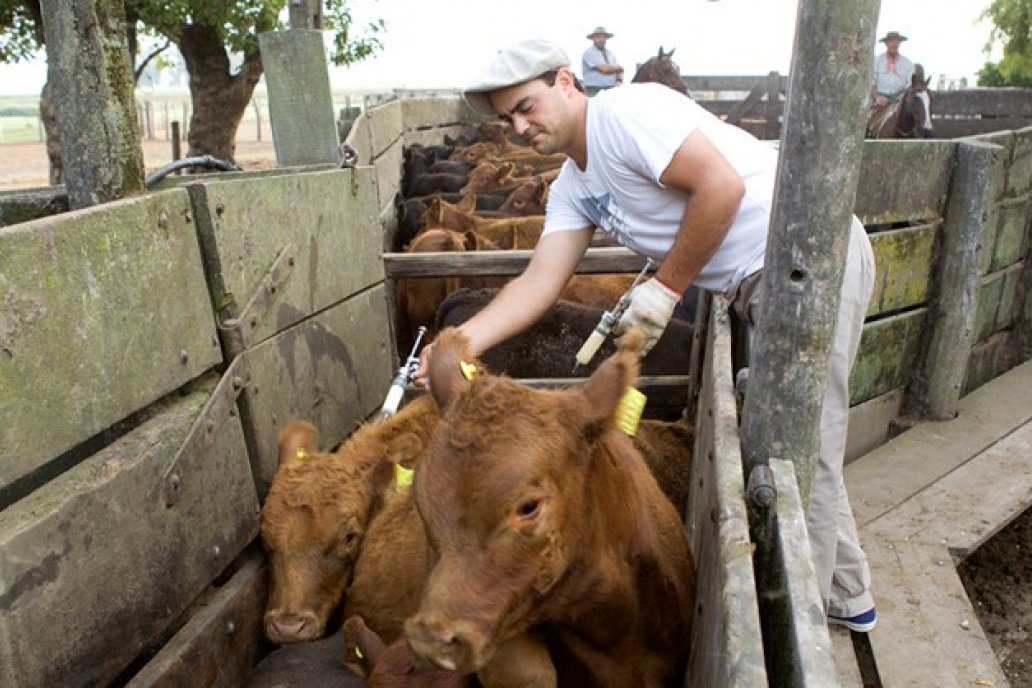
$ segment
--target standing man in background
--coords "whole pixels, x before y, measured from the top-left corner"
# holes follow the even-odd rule
[[[586,37],[593,41],[593,45],[585,51],[582,57],[582,63],[583,83],[588,95],[594,95],[601,90],[607,89],[622,83],[623,67],[619,65],[615,55],[606,48],[606,41],[614,35],[601,26],[598,26]]]

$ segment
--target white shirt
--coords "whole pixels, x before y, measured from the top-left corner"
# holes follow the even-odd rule
[[[911,84],[911,78],[914,72],[914,65],[909,59],[900,54],[894,66],[895,70],[890,72],[888,65],[888,53],[881,53],[874,59],[874,86],[876,93],[897,99]]]
[[[585,86],[604,88],[610,88],[616,85],[618,74],[604,74],[593,68],[598,65],[607,64],[614,65],[618,64],[615,55],[607,49],[600,50],[593,45],[582,54],[582,62],[583,82]]]
[[[685,139],[696,130],[701,131],[737,171],[745,184],[745,194],[724,240],[694,281],[696,285],[712,291],[728,292],[763,265],[777,165],[777,151],[740,128],[726,124],[687,97],[663,85],[651,83],[631,84],[601,93],[589,100],[587,116],[587,168],[582,172],[571,159],[565,162],[559,176],[550,187],[543,235],[562,230],[578,230],[593,225],[607,231],[618,243],[661,262],[672,246],[684,212],[686,199],[684,192],[663,186],[658,180]]]

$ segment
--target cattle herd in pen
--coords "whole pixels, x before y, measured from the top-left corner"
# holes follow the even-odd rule
[[[431,389],[382,422],[363,424],[331,452],[321,447],[317,428],[299,419],[279,429],[279,464],[261,513],[261,535],[271,575],[263,630],[280,647],[256,667],[251,686],[616,686],[680,686],[687,662],[696,581],[683,520],[688,500],[694,430],[687,420],[635,419],[626,398],[641,374],[684,373],[692,325],[676,321],[653,355],[640,359],[641,337],[633,332],[602,350],[580,384],[549,390],[527,387],[517,378],[569,376],[575,352],[603,313],[628,288],[633,275],[601,275],[576,278],[553,309],[528,332],[478,358],[469,354],[464,336],[455,327],[480,309],[504,280],[479,276],[397,280],[399,352],[411,345],[416,327],[426,326],[437,335],[430,371]],[[399,210],[398,251],[480,251],[532,247],[541,231],[548,187],[564,160],[520,145],[500,122],[481,125],[479,140],[408,148]]]

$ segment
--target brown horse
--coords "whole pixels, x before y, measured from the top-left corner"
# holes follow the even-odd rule
[[[872,112],[867,131],[867,138],[888,139],[932,138],[933,134],[930,115],[930,105],[931,99],[927,87],[930,77],[925,78],[923,67],[918,63],[911,79],[911,85],[900,97],[897,101],[890,103],[884,108]]]
[[[647,82],[656,82],[667,86],[687,96],[691,95],[681,75],[679,66],[671,59],[675,49],[665,53],[661,45],[657,54],[639,66],[632,80],[636,83]]]

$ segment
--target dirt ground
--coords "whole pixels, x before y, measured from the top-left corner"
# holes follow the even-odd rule
[[[1013,688],[1032,686],[1032,585],[1028,585],[1032,577],[1032,509],[1028,509],[1007,527],[981,547],[958,567],[959,574],[1006,676]]]
[[[10,144],[0,145],[0,191],[27,188],[34,188],[48,185],[49,165],[44,144],[40,142],[21,144]],[[276,160],[272,142],[238,141],[236,152],[237,164],[245,169],[258,169],[268,167]],[[154,140],[143,143],[145,165],[148,173],[172,160],[171,143],[163,140]]]

